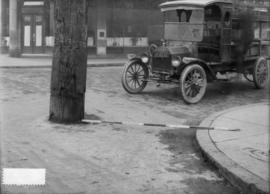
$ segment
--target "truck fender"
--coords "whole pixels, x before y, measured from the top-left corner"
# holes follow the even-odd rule
[[[208,81],[212,81],[217,79],[216,76],[216,75],[209,65],[205,62],[201,60],[195,60],[195,59],[191,61],[187,63],[184,63],[186,64],[180,66],[179,72],[182,72],[186,67],[191,65],[196,64],[200,65],[205,71],[207,75],[207,79]]]
[[[124,65],[124,67],[131,65],[130,64],[134,62],[139,62],[141,65],[146,66],[144,67],[148,69],[148,73],[149,71],[148,65],[142,62],[141,58],[136,56],[137,57],[134,57],[128,60]]]

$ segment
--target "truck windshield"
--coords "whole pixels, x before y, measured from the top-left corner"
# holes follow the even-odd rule
[[[190,10],[180,9],[176,9],[178,10],[174,10],[166,11],[164,13],[164,18],[165,22],[180,22],[197,23],[203,23],[203,10],[201,9]]]
[[[187,10],[183,9],[178,9],[176,10],[169,10],[164,12],[164,37],[166,40],[170,40],[191,41],[201,41],[203,37],[203,27],[204,13],[203,9],[196,9],[192,10],[192,9]]]

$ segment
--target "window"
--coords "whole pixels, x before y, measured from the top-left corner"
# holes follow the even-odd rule
[[[168,11],[164,12],[164,18],[165,22],[178,22],[179,20],[179,16],[178,16],[176,11],[172,10],[174,11]]]
[[[42,16],[36,16],[36,23],[38,23],[42,22]]]
[[[187,14],[185,11],[182,11],[179,21],[182,22],[187,22],[188,21]]]
[[[224,17],[224,22],[225,26],[230,26],[231,24],[231,16],[229,12],[226,12],[225,16]]]
[[[180,9],[176,10],[168,11],[164,12],[164,18],[165,22],[179,22],[198,23],[202,23],[203,21],[203,10],[189,10]]]
[[[221,21],[221,12],[220,8],[216,5],[211,5],[205,8],[205,20],[208,21]]]
[[[270,40],[270,27],[269,23],[265,23],[267,22],[261,24],[262,31],[261,34],[261,39],[264,40]]]
[[[31,16],[26,15],[25,17],[24,15],[24,22],[26,23],[30,23],[31,21]]]

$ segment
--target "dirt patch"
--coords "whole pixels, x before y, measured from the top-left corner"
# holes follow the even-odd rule
[[[160,142],[166,145],[168,150],[173,154],[169,162],[170,166],[166,170],[172,173],[179,173],[186,174],[192,178],[187,178],[180,182],[187,185],[185,193],[208,194],[210,193],[215,194],[223,194],[227,193],[234,194],[239,193],[239,191],[218,175],[211,172],[215,171],[215,168],[205,161],[200,151],[195,138],[196,130],[190,129],[176,129],[172,130],[166,130],[159,133],[158,136],[160,138]]]
[[[61,133],[76,133],[80,132],[89,133],[94,133],[95,131],[93,127],[91,126],[94,124],[53,124],[52,128],[56,130]]]
[[[89,114],[85,113],[85,119],[94,120],[102,120],[102,118],[94,114]]]
[[[205,170],[206,164],[202,162],[203,159],[196,144],[195,139],[196,130],[192,129],[171,129],[173,130],[168,130],[160,132],[158,135],[160,139],[160,142],[168,146],[167,149],[174,154],[170,162],[171,169],[167,169],[172,172],[177,172],[196,173],[200,173]]]
[[[188,116],[188,115],[183,113],[179,111],[164,111],[166,110],[162,111],[162,112],[175,117],[178,118],[187,118]]]
[[[239,194],[240,192],[234,188],[228,183],[224,181],[210,181],[203,178],[196,178],[192,179],[187,179],[181,182],[187,185],[188,186],[185,192],[185,193],[190,194],[188,193],[205,194],[213,193],[222,194],[228,194],[226,193],[234,194]],[[210,193],[210,189],[211,187],[211,191]]]
[[[112,130],[117,131],[118,131],[121,132],[119,131],[123,132],[127,132],[128,131],[125,126],[121,125],[112,125]]]

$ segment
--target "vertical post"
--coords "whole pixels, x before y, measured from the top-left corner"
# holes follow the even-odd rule
[[[3,0],[0,0],[0,51],[2,54],[3,44],[3,20],[2,22],[3,18]]]
[[[87,9],[86,0],[55,0],[55,45],[53,55],[53,63],[51,77],[50,113],[49,120],[62,123],[69,123],[78,122],[84,118],[84,108],[86,84],[86,79],[87,47]]]
[[[51,35],[49,36],[53,36],[54,30],[54,2],[52,1],[49,2],[49,7],[50,11],[49,16],[50,30],[49,34]]]
[[[97,55],[106,55],[107,53],[107,33],[106,16],[106,0],[97,0],[97,36],[96,35],[97,39],[96,43],[97,49]]]
[[[9,49],[9,55],[12,57],[20,57],[21,53],[20,44],[19,32],[18,27],[18,0],[10,0],[9,11],[10,16],[9,17],[9,34],[10,38]]]
[[[0,11],[0,53],[6,53],[8,52],[7,43],[5,39],[6,32],[7,26],[7,16],[8,14],[6,13],[7,5],[7,1],[9,0],[1,0],[0,3],[0,8],[1,6]]]

